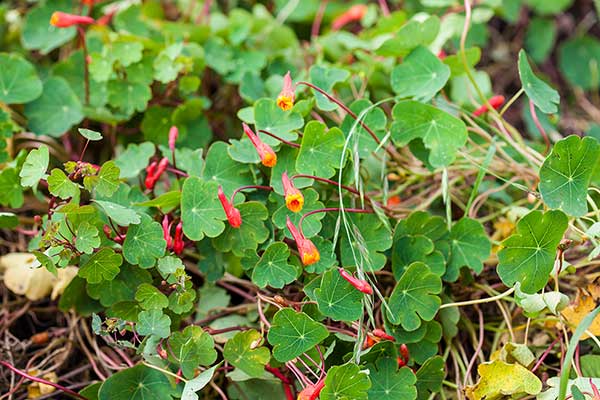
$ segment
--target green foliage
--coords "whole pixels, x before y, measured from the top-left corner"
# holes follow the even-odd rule
[[[352,287],[347,281],[343,279],[337,270],[331,269],[323,273],[320,285],[314,292],[320,312],[334,320],[351,321],[357,320],[363,313],[362,300],[363,295]]]
[[[260,333],[255,330],[247,330],[249,331],[239,332],[231,339],[225,345],[223,354],[225,359],[233,365],[238,368],[251,377],[259,378],[263,375],[265,366],[268,362],[270,358],[270,351],[265,347],[259,345],[263,340]]]
[[[0,53],[0,101],[9,104],[18,104],[30,102],[42,94],[42,83],[39,78],[34,67],[27,61],[15,54],[10,54]]]
[[[519,53],[519,60],[518,64],[519,74],[525,92],[530,99],[543,113],[555,113],[559,110],[557,106],[560,102],[560,97],[557,91],[553,89],[547,84],[536,76],[533,72],[527,59],[527,55],[523,49]]]
[[[297,266],[289,263],[290,251],[287,245],[281,242],[275,242],[270,244],[261,256],[259,260],[253,268],[252,279],[259,287],[263,287],[270,286],[276,288],[282,288],[296,279],[300,271]]]
[[[320,397],[323,400],[350,400],[348,399],[364,400],[368,400],[368,391],[371,387],[371,383],[368,375],[361,371],[356,364],[349,363],[339,366],[335,366],[330,369],[325,380],[325,384]]]
[[[369,397],[388,400],[399,399],[415,400],[417,396],[417,391],[414,385],[417,380],[415,375],[407,366],[399,369],[397,361],[391,358],[383,358],[377,361],[377,366],[374,373],[370,375],[372,385],[369,391]]]
[[[162,400],[171,399],[172,390],[170,382],[164,374],[154,369],[141,365],[123,370],[113,375],[103,383],[99,391],[98,396],[98,400]]]
[[[410,97],[420,101],[428,101],[441,89],[445,86],[450,76],[450,68],[441,61],[427,49],[425,47],[419,46],[414,50],[404,59],[403,63],[393,69],[391,77],[391,86],[395,93],[402,97]]]

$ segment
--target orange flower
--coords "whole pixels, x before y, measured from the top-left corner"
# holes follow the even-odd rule
[[[242,222],[240,211],[236,208],[230,203],[225,194],[221,186],[219,186],[218,191],[218,197],[221,203],[226,215],[228,221],[230,225],[234,228],[238,228],[241,226]]]
[[[288,111],[293,107],[295,99],[295,89],[293,86],[291,76],[289,70],[284,77],[283,86],[282,90],[279,95],[277,99],[277,106],[284,111]]]
[[[314,385],[309,385],[304,388],[298,395],[297,400],[316,400],[319,396],[324,386],[324,379],[322,379]]]
[[[498,95],[494,96],[488,100],[489,104],[496,110],[500,108],[504,102],[505,101],[505,97],[501,95]],[[473,112],[473,116],[477,117],[483,114],[488,111],[488,107],[484,104]]]
[[[299,254],[302,261],[303,265],[310,265],[315,263],[320,260],[320,254],[313,242],[305,238],[302,232],[298,230],[291,221],[288,215],[287,219],[286,224],[296,243]]]
[[[345,12],[336,18],[332,23],[332,30],[338,30],[349,23],[353,22],[360,21],[366,13],[368,9],[367,5],[362,4],[358,4],[351,7]]]
[[[274,167],[277,162],[277,155],[270,146],[262,141],[251,129],[247,124],[243,123],[243,127],[244,131],[249,138],[252,143],[257,151],[261,159],[262,164],[267,167]]]
[[[53,13],[50,20],[50,24],[56,27],[61,28],[65,28],[70,27],[76,25],[87,25],[92,24],[95,22],[93,18],[86,16],[75,15],[57,11]]]
[[[304,203],[304,197],[300,191],[300,190],[295,187],[292,181],[288,178],[287,172],[283,172],[282,177],[282,181],[284,192],[286,207],[292,212],[296,213],[302,210]]]

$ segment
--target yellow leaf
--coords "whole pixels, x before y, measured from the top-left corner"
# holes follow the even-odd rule
[[[561,313],[568,323],[569,329],[574,331],[585,316],[595,309],[597,305],[592,296],[589,296],[580,291],[574,303],[565,308]],[[589,325],[588,331],[595,335],[600,335],[600,315],[595,318],[590,326]],[[590,337],[589,335],[583,334],[579,340],[584,340]]]
[[[480,378],[477,384],[465,387],[465,392],[469,400],[492,400],[504,398],[505,396],[524,395],[536,395],[542,390],[542,384],[538,377],[520,364],[511,364],[498,360],[481,364],[477,367]]]

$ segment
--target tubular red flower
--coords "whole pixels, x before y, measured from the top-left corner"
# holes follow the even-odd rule
[[[183,252],[184,246],[182,227],[182,222],[180,221],[177,225],[175,231],[175,235],[173,243],[173,250],[175,254],[179,255]]]
[[[399,367],[401,367],[407,365],[409,361],[410,357],[409,350],[406,344],[401,344],[399,348],[400,354],[400,355],[397,359]]]
[[[351,7],[345,12],[336,18],[332,23],[332,30],[336,31],[340,29],[349,23],[353,22],[360,21],[366,13],[368,9],[367,5],[362,4],[358,4]]]
[[[178,128],[176,126],[172,126],[170,129],[169,133],[168,142],[170,150],[173,151],[175,150],[175,144],[179,134]]]
[[[242,223],[241,215],[238,209],[233,206],[229,201],[226,196],[221,186],[219,186],[218,191],[218,197],[221,203],[226,215],[228,221],[230,225],[234,228],[239,228]]]
[[[309,385],[302,390],[299,394],[297,400],[316,400],[319,396],[324,386],[324,379],[321,379],[320,381],[313,385]]]
[[[355,288],[361,292],[367,294],[371,295],[373,292],[372,288],[367,281],[360,279],[355,277],[345,270],[339,266],[338,270],[341,276],[347,281]]]
[[[257,151],[261,159],[262,164],[267,167],[274,167],[277,162],[277,158],[276,154],[270,146],[262,141],[257,134],[255,134],[247,124],[243,123],[243,129]]]
[[[97,20],[97,25],[104,26],[110,24],[116,12],[116,9],[112,9],[114,10],[110,11],[101,17]]]
[[[296,213],[302,210],[304,203],[304,197],[300,191],[300,190],[295,187],[293,183],[288,177],[287,170],[282,175],[282,181],[286,206],[292,212]]]
[[[146,172],[145,185],[146,189],[151,190],[153,189],[155,184],[154,177],[158,163],[154,161],[146,167]]]
[[[505,100],[505,97],[501,95],[496,95],[489,99],[488,101],[493,108],[497,110],[501,107]],[[483,114],[488,111],[487,105],[484,104],[473,112],[473,116],[477,117]]]
[[[172,238],[170,235],[171,223],[169,222],[169,218],[166,214],[163,218],[162,223],[163,235],[164,239],[167,243],[167,249],[170,249],[172,246]]]
[[[384,340],[395,341],[395,338],[392,336],[386,333],[384,330],[380,329],[374,329],[372,332],[374,336]]]
[[[86,16],[75,15],[58,11],[53,13],[50,19],[50,24],[56,27],[61,28],[65,28],[77,25],[87,25],[92,24],[95,22],[93,18]]]
[[[320,254],[313,242],[305,238],[302,232],[301,233],[292,222],[288,216],[286,221],[286,225],[293,237],[296,243],[299,254],[302,261],[303,265],[310,265],[315,263],[320,260]]]
[[[447,56],[447,55],[443,49],[442,49],[438,52],[437,56],[440,60],[444,60]]]
[[[289,70],[284,77],[282,90],[277,98],[277,106],[284,111],[288,111],[293,107],[295,99],[295,89],[292,83],[291,75]]]

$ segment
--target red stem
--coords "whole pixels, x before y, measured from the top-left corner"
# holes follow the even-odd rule
[[[267,365],[266,364],[265,369],[266,370],[281,380],[286,397],[286,400],[294,400],[294,396],[291,387],[292,382],[284,375],[283,375],[279,369]]]
[[[76,398],[84,400],[88,400],[87,398],[70,389],[58,384],[38,377],[32,376],[18,369],[12,365],[7,362],[0,360],[0,365],[1,365],[9,369],[15,373],[23,377],[32,381],[40,383],[51,386],[55,388]]]
[[[358,119],[358,116],[343,103],[339,100],[332,96],[322,89],[315,85],[311,83],[305,81],[301,81],[296,84],[299,85],[303,84],[317,91],[339,106],[355,120],[365,129],[377,144],[381,144],[381,142],[374,132],[361,120]]]
[[[85,36],[85,32],[81,26],[77,27],[82,47],[83,52],[84,72],[84,79],[85,101],[85,106],[89,105],[90,94],[89,83],[89,75],[88,58],[88,54],[86,41]],[[87,143],[86,146],[87,148]]]
[[[529,102],[530,112],[532,118],[535,125],[544,139],[546,146],[546,148],[543,154],[546,155],[548,152],[550,148],[551,144],[547,134],[544,129],[539,120],[536,113],[535,108],[534,102],[530,100]]]
[[[349,186],[343,185],[338,182],[325,178],[304,174],[297,174],[291,177],[292,181],[293,180],[297,178],[308,178],[327,183],[340,187],[352,193],[359,195],[359,191]]]
[[[333,207],[331,208],[324,208],[310,211],[303,215],[300,219],[298,223],[298,228],[301,233],[302,233],[302,223],[305,218],[311,215],[322,212],[339,211],[343,210],[341,208]],[[343,209],[345,212],[358,213],[373,213],[373,211],[371,210],[351,208],[345,208]]]
[[[388,16],[390,15],[390,11],[388,6],[386,0],[379,0],[379,4],[383,15],[387,17]]]
[[[278,136],[265,130],[261,130],[257,131],[263,133],[280,141],[292,147],[296,148],[300,148],[300,145],[296,143],[285,140]]]
[[[328,0],[325,0],[321,2],[321,3],[314,20],[312,25],[311,32],[311,38],[315,38],[318,37],[324,13],[327,6]]]
[[[545,359],[556,344],[561,339],[561,335],[559,334],[558,336],[542,354],[539,359],[531,370],[531,372],[535,372],[539,366],[543,363],[544,359]]]
[[[260,189],[270,191],[274,190],[273,189],[273,188],[269,186],[259,185],[246,185],[248,186],[243,186],[236,189],[231,196],[231,200],[230,201],[233,206],[235,195],[241,191],[247,189]]]

